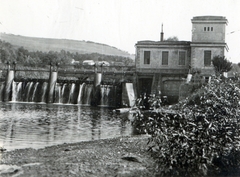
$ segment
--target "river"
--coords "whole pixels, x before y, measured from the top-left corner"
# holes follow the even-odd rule
[[[129,114],[118,114],[113,111],[115,110],[104,107],[96,107],[75,105],[57,104],[15,103],[7,102],[0,102],[0,146],[8,150],[11,150],[25,148],[34,148],[36,149],[58,144],[66,143],[70,143],[102,139],[131,135],[132,133],[132,127],[128,119]]]

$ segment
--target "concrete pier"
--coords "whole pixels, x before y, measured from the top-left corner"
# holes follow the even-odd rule
[[[96,87],[101,84],[102,80],[102,73],[95,73],[94,82],[94,86]]]
[[[122,106],[125,107],[131,107],[135,105],[136,97],[134,92],[134,88],[133,83],[123,83],[122,86]]]
[[[54,97],[54,92],[56,81],[57,83],[58,72],[51,72],[50,75],[49,81],[48,85],[49,84],[48,88],[48,92],[47,103],[53,103],[54,99],[53,101]]]
[[[95,73],[94,79],[93,94],[92,98],[91,103],[92,106],[96,106],[99,105],[101,99],[101,95],[100,91],[101,93],[100,89],[101,90],[100,86],[102,81],[102,73]]]
[[[8,70],[5,84],[4,95],[4,101],[12,101],[10,100],[12,85],[12,83],[14,79],[14,71],[12,70]]]

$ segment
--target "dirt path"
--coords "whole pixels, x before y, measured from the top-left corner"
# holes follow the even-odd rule
[[[93,141],[59,145],[37,150],[33,149],[24,149],[0,153],[0,176],[67,176],[110,176],[154,176],[154,167],[155,169],[154,161],[146,149],[147,145],[148,136],[134,136],[132,137],[125,137],[110,139]]]

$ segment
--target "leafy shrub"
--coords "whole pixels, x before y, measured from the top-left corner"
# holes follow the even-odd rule
[[[148,133],[152,135],[149,144],[149,149],[157,161],[159,173],[163,176],[205,176],[210,175],[214,176],[222,174],[227,175],[232,175],[239,170],[240,160],[240,145],[240,118],[239,114],[240,98],[240,94],[239,83],[230,80],[224,81],[217,79],[213,79],[210,84],[203,86],[190,100],[189,98],[178,104],[175,108],[180,108],[177,110],[166,110],[162,108],[144,112],[140,110],[136,112],[134,124],[140,132]]]

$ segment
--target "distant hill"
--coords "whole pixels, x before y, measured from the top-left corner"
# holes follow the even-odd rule
[[[109,46],[105,44],[102,44],[89,41],[81,41],[65,39],[40,38],[33,37],[29,37],[17,35],[2,33],[0,33],[0,39],[3,41],[11,43],[14,47],[18,48],[22,46],[23,47],[29,51],[41,51],[45,52],[52,51],[56,51],[61,52],[59,51],[63,50],[71,52],[77,52],[80,54],[93,53],[97,53],[105,55],[109,55],[127,57],[134,59],[134,55],[129,54],[129,53],[116,48],[116,47]]]

